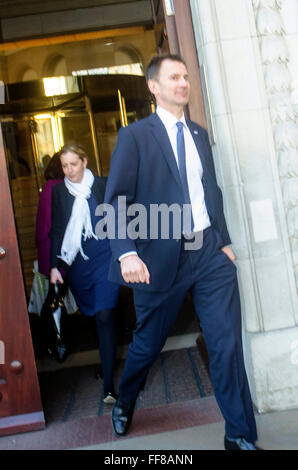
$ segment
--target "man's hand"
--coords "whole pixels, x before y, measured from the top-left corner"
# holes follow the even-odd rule
[[[63,278],[61,274],[57,268],[52,268],[50,274],[50,283],[55,284],[58,280],[62,285],[64,282]]]
[[[222,247],[221,249],[228,257],[233,263],[235,262],[236,258],[231,248],[229,247],[231,246],[224,246],[226,247]]]
[[[121,273],[126,283],[143,283],[150,284],[150,275],[146,265],[143,262],[138,256],[133,254],[134,255],[129,255],[125,257],[120,261],[121,269]]]

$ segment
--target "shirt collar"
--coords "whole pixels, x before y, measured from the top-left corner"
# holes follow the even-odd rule
[[[186,126],[186,122],[184,112],[180,120],[177,119],[176,116],[160,106],[157,106],[156,112],[159,117],[165,126],[167,130],[172,130],[174,127],[176,130],[176,123],[180,121],[185,126]]]

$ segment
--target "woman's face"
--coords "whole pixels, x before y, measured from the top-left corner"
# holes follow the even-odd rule
[[[71,182],[75,183],[79,183],[83,180],[84,171],[87,165],[87,159],[81,160],[79,156],[76,153],[69,151],[61,155],[61,163],[64,174]]]

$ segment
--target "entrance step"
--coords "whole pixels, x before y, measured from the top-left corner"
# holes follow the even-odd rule
[[[105,443],[112,443],[119,440],[123,441],[143,436],[150,436],[161,433],[221,422],[223,419],[218,408],[214,396],[195,399],[152,408],[136,410],[134,416],[130,431],[127,435],[119,439],[114,434],[112,429],[110,413],[100,417],[95,417],[83,418],[78,420],[65,422],[56,422],[49,424],[44,431],[40,431],[1,438],[0,445],[0,450],[53,450],[74,449],[99,445]],[[173,443],[173,449],[177,447],[177,443]],[[127,443],[125,448],[129,448],[129,443]]]

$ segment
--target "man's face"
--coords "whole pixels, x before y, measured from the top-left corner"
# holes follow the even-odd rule
[[[154,94],[158,105],[159,105],[170,111],[176,108],[183,108],[188,103],[190,91],[190,84],[187,69],[183,63],[166,59],[162,63],[160,68],[159,75],[156,80],[149,80],[148,85],[152,94]]]

